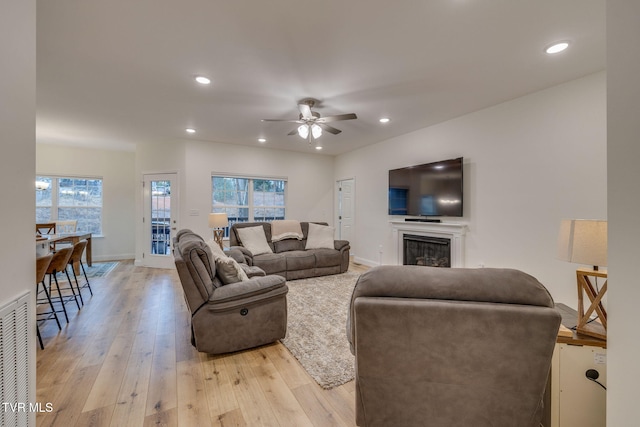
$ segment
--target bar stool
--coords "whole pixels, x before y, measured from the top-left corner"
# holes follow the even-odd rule
[[[93,295],[92,290],[82,260],[82,256],[85,249],[88,243],[86,240],[83,240],[78,242],[73,246],[73,250],[68,262],[68,266],[71,266],[71,268],[78,292],[82,305],[84,304],[83,299],[81,292],[81,289],[87,287],[89,290],[92,297]],[[75,270],[75,265],[79,265],[85,278],[85,282],[81,287]]]
[[[40,295],[40,285],[42,285],[42,290],[46,294],[46,299],[36,298],[36,303],[47,301],[52,311],[41,312],[37,313],[37,317],[47,316],[46,318],[38,319],[44,321],[48,320],[52,318],[56,320],[57,325],[60,331],[62,329],[54,306],[44,281],[46,273],[51,261],[53,254],[50,254],[43,256],[36,259],[36,295]],[[37,322],[37,335],[41,349],[44,349],[44,346]]]
[[[58,294],[58,298],[61,304],[67,323],[69,322],[67,311],[64,303],[73,297],[79,310],[81,308],[74,290],[72,282],[66,268],[73,249],[72,247],[68,247],[59,250],[54,253],[51,261],[47,269],[46,274],[49,275],[49,289],[51,293],[52,282],[52,278],[55,283]],[[63,296],[57,278],[57,273],[64,271],[70,286],[61,289],[70,289],[72,293],[72,296]]]

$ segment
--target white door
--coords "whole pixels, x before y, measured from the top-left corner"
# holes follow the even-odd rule
[[[341,240],[349,240],[353,249],[353,241],[354,235],[353,231],[354,225],[354,211],[355,189],[355,179],[349,179],[345,180],[337,181],[338,207],[338,238]]]
[[[142,264],[147,267],[164,268],[175,268],[171,247],[171,241],[178,228],[178,193],[177,174],[173,173],[155,174],[144,175],[144,217],[143,215],[145,245]]]

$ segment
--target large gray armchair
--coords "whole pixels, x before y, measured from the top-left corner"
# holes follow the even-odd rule
[[[538,427],[543,413],[543,398],[558,329],[561,319],[546,288],[534,278],[520,271],[507,269],[453,269],[416,266],[381,266],[369,270],[360,277],[353,292],[347,328],[347,335],[356,359],[356,421],[359,426],[510,427]]]
[[[191,314],[192,342],[199,351],[215,354],[237,351],[270,343],[285,337],[287,322],[286,296],[288,289],[284,278],[276,275],[258,276],[252,277],[247,280],[224,285],[218,276],[215,262],[210,248],[199,235],[185,229],[179,231],[174,239],[173,252],[176,266],[183,289],[186,303]]]

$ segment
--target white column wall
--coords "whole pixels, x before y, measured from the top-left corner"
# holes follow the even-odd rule
[[[640,380],[640,342],[637,324],[638,308],[640,301],[640,281],[638,277],[638,268],[640,233],[640,85],[637,80],[640,75],[640,52],[637,47],[637,42],[640,38],[640,3],[635,0],[608,0],[607,5],[607,34],[608,152],[608,198],[609,232],[608,247],[609,273],[608,304],[607,417],[607,426],[637,426],[640,418],[640,406],[638,402],[638,384]]]
[[[1,208],[2,218],[0,227],[4,242],[0,247],[0,269],[3,273],[3,278],[0,282],[0,306],[4,306],[31,290],[35,306],[35,252],[34,231],[35,213],[34,208],[35,194],[34,173],[35,151],[36,75],[36,2],[32,0],[10,0],[2,2],[0,15],[0,177],[3,183]],[[35,402],[36,364],[35,314],[28,321],[33,336],[31,357],[28,361],[29,367],[29,402]],[[35,414],[29,414],[29,425],[35,425]]]

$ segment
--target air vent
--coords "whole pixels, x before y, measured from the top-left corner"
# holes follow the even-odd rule
[[[29,292],[0,309],[0,401],[4,405],[0,410],[0,426],[25,426],[34,425],[33,413],[25,409],[25,404],[28,408],[30,398],[30,375],[34,374],[29,368],[31,357],[31,352],[35,351],[34,333],[30,332],[28,320],[31,314],[31,296]]]

